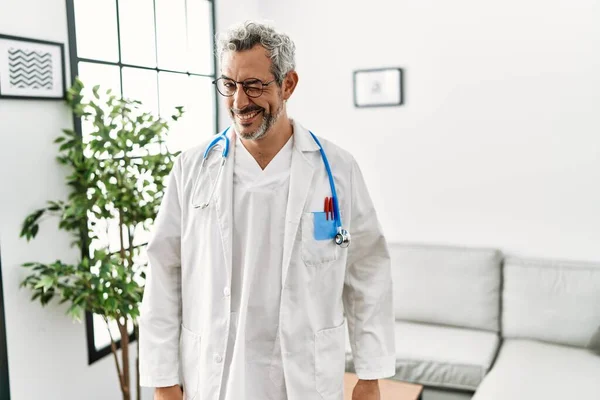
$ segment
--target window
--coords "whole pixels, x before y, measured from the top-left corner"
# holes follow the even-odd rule
[[[210,0],[67,0],[72,78],[78,75],[89,90],[95,85],[100,85],[102,90],[111,89],[123,96],[141,101],[144,107],[158,115],[171,116],[176,106],[184,106],[184,117],[172,123],[167,145],[170,151],[184,150],[198,144],[217,131],[218,105],[216,95],[211,83],[215,78],[216,62],[213,55],[214,25],[214,2]],[[90,363],[110,353],[110,339],[101,317],[88,314],[86,319],[89,359]],[[86,128],[76,119],[74,128],[85,137]],[[106,226],[106,239],[110,244],[116,234]]]

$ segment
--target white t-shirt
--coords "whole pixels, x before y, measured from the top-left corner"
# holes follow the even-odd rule
[[[282,282],[282,265],[285,219],[288,199],[293,140],[293,135],[263,171],[238,138],[236,137],[233,179],[233,247],[231,297],[231,318],[229,340],[221,396],[221,400],[283,400],[287,399],[279,341],[279,316]]]

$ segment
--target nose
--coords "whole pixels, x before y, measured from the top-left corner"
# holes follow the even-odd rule
[[[245,92],[242,85],[239,83],[237,83],[237,89],[233,96],[233,107],[239,110],[245,108],[250,102],[249,98]]]

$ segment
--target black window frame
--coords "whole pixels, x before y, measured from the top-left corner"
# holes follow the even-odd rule
[[[211,77],[216,80],[217,70],[217,62],[216,57],[213,57],[213,75],[176,71],[159,68],[158,65],[154,68],[128,64],[122,62],[120,30],[119,9],[119,0],[115,0],[116,9],[118,49],[118,62],[110,62],[78,57],[77,48],[74,0],[66,0],[69,46],[69,51],[71,83],[73,83],[78,74],[78,63],[81,61],[91,63],[118,66],[120,71],[121,91],[123,95],[122,74],[123,67],[129,67],[160,72],[166,72],[186,74],[189,76]],[[94,322],[92,313],[86,311],[85,316],[87,346],[88,348],[88,365],[90,365],[111,353],[110,344],[101,349],[96,349],[94,342]],[[212,35],[214,40],[216,32],[216,11],[215,0],[204,0],[211,4],[211,13]],[[218,131],[219,117],[219,97],[215,94],[214,98],[215,104],[215,135]],[[73,117],[74,130],[78,135],[82,136],[82,128],[81,119]],[[152,0],[153,1],[155,20],[155,47],[156,45],[156,0]],[[87,256],[86,250],[90,247],[87,245],[82,248],[82,258]],[[87,232],[82,232],[82,242],[86,243]],[[130,343],[133,343],[135,339],[133,333],[130,336]],[[120,339],[116,344],[118,349],[122,348]]]
[[[2,273],[1,250],[0,252],[0,400],[10,400],[10,392],[8,362],[7,340],[6,335],[6,328],[4,307],[3,286]]]

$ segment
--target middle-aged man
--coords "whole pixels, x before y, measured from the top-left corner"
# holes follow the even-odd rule
[[[358,381],[353,391],[354,400],[380,400],[378,379],[395,375],[395,359],[391,273],[388,248],[358,165],[351,155],[336,145],[315,136],[287,115],[286,106],[299,81],[295,66],[295,46],[289,37],[264,24],[247,22],[228,31],[218,42],[221,76],[214,82],[231,116],[233,126],[216,138],[216,148],[206,154],[206,162],[202,165],[209,142],[182,153],[175,162],[147,250],[149,267],[140,320],[140,357],[142,386],[155,387],[156,400],[337,400],[342,399],[345,364],[346,320]],[[225,137],[230,143],[226,161],[221,171]],[[332,96],[326,85],[315,96]],[[324,75],[333,73],[324,66]]]

